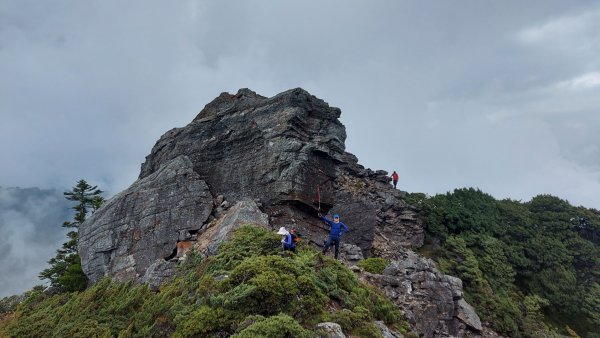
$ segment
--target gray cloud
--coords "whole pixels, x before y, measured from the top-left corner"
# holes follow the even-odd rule
[[[476,186],[500,198],[528,199],[539,193],[551,193],[590,207],[600,208],[600,113],[600,37],[600,6],[592,1],[531,3],[463,1],[431,4],[389,1],[278,2],[274,4],[256,1],[201,2],[195,1],[71,2],[20,1],[3,3],[0,12],[0,152],[4,162],[0,169],[0,184],[66,188],[82,176],[114,194],[134,181],[145,156],[163,131],[188,123],[206,103],[222,92],[248,87],[268,97],[286,89],[300,86],[340,108],[348,133],[347,149],[357,155],[366,167],[399,171],[401,188],[433,194],[464,186]]]
[[[43,190],[35,188],[24,189],[0,187],[0,298],[25,291],[35,285],[44,283],[36,277],[44,268],[48,267],[46,262],[55,255],[56,251],[66,240],[66,230],[61,227],[62,222],[68,220],[71,213],[67,204],[61,193],[54,190]]]

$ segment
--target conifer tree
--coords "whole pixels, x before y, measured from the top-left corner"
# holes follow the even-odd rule
[[[78,181],[77,185],[70,190],[63,193],[66,199],[77,203],[73,208],[76,212],[74,220],[70,222],[67,221],[61,226],[74,229],[67,233],[68,239],[57,252],[56,256],[49,260],[50,267],[42,271],[39,275],[40,279],[46,279],[50,281],[51,286],[67,291],[72,291],[83,290],[87,284],[87,278],[83,272],[81,266],[80,258],[77,252],[77,246],[78,228],[85,220],[89,211],[95,211],[100,207],[104,200],[101,195],[102,191],[95,186],[90,185],[83,179]]]

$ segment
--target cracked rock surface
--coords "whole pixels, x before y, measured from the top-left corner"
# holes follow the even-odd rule
[[[80,226],[78,247],[84,271],[93,284],[104,276],[120,281],[144,282],[155,288],[172,275],[176,265],[192,247],[207,255],[213,254],[233,230],[246,223],[273,229],[296,227],[304,242],[322,245],[330,229],[317,215],[319,211],[330,218],[337,213],[351,230],[341,238],[340,257],[351,266],[360,260],[372,256],[383,257],[392,261],[381,276],[363,272],[360,277],[382,289],[406,315],[415,331],[425,337],[478,336],[482,330],[478,315],[462,297],[462,283],[460,279],[441,274],[432,262],[415,254],[410,250],[424,245],[424,225],[417,209],[403,201],[406,193],[392,188],[387,171],[364,168],[355,156],[345,151],[346,129],[339,120],[341,111],[298,87],[268,98],[247,89],[241,89],[235,94],[223,93],[205,107],[188,126],[169,130],[156,143],[142,165],[139,177],[129,188],[110,199]],[[381,326],[383,336],[394,337],[400,335]]]
[[[121,281],[136,280],[140,281],[152,264],[164,262],[166,257],[170,256],[175,248],[181,231],[187,232],[200,230],[211,213],[213,199],[207,185],[192,168],[192,162],[185,156],[179,156],[169,161],[151,175],[137,181],[124,191],[112,198],[80,226],[78,248],[82,263],[82,268],[92,283],[105,276]],[[161,263],[161,271],[166,269]]]
[[[381,288],[384,292],[403,312],[414,330],[425,337],[444,337],[451,336],[462,337],[467,334],[478,336],[483,330],[480,319],[473,309],[463,298],[462,281],[458,278],[441,273],[432,261],[421,257],[411,251],[406,251],[401,260],[394,260],[389,264],[381,275],[362,272],[362,277],[368,282]]]

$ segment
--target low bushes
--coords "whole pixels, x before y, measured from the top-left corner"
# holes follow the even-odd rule
[[[384,270],[389,263],[389,261],[383,258],[376,257],[374,258],[369,258],[362,260],[357,263],[357,265],[365,270],[365,271],[376,274],[382,274]]]
[[[231,336],[240,337],[314,337],[314,325],[323,321],[338,321],[348,333],[366,337],[378,337],[380,333],[373,324],[373,320],[382,320],[392,326],[401,324],[401,317],[398,309],[377,290],[360,283],[355,275],[342,264],[311,249],[300,248],[296,255],[281,255],[279,237],[263,229],[247,226],[239,229],[228,242],[223,244],[218,254],[205,259],[193,254],[181,268],[178,277],[162,286],[159,292],[152,292],[146,286],[102,280],[86,291],[61,294],[49,297],[39,290],[31,292],[17,308],[0,319],[0,336],[88,336],[92,333],[97,336],[142,337],[157,336],[191,337]]]

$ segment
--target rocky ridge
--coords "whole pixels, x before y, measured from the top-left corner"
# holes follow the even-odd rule
[[[171,275],[174,267],[191,247],[207,254],[213,253],[232,230],[243,224],[255,224],[272,229],[296,227],[307,242],[322,243],[327,233],[325,226],[316,216],[319,208],[325,213],[339,213],[352,230],[343,239],[342,258],[350,263],[373,255],[393,260],[382,275],[361,274],[364,280],[383,289],[412,322],[415,330],[426,337],[479,335],[482,330],[478,317],[462,297],[462,284],[459,279],[441,274],[431,262],[417,256],[410,250],[423,244],[424,228],[416,210],[402,200],[403,193],[390,187],[388,172],[365,169],[352,154],[345,152],[345,129],[339,120],[340,111],[301,89],[293,89],[268,99],[245,88],[234,95],[223,93],[205,107],[191,123],[184,127],[170,130],[159,139],[142,166],[139,178],[132,186],[111,199],[80,227],[79,248],[83,268],[92,283],[105,276],[118,280],[131,280],[157,286]]]

